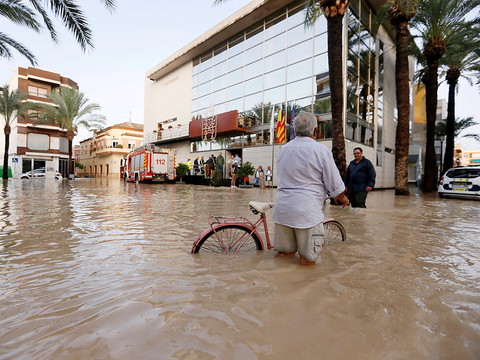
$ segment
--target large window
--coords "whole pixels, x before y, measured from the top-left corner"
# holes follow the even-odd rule
[[[204,117],[212,105],[216,113],[237,110],[247,116],[252,113],[257,113],[254,131],[258,131],[256,138],[265,140],[268,136],[271,106],[275,105],[276,112],[280,105],[287,114],[287,126],[291,120],[289,113],[293,107],[296,113],[301,110],[314,112],[320,118],[323,138],[331,137],[331,109],[327,44],[327,25],[325,17],[320,17],[313,26],[305,28],[304,23],[304,2],[296,2],[270,16],[193,60],[192,118]],[[348,27],[347,92],[347,109],[346,132],[347,138],[373,147],[375,123],[377,117],[381,116],[375,103],[377,87],[376,70],[377,63],[375,46],[376,42],[371,33],[372,27],[372,11],[362,0],[352,0],[347,20]],[[204,148],[204,144],[197,144],[198,149]]]
[[[31,150],[49,150],[49,136],[44,134],[39,134],[32,133],[28,134],[28,148]]]
[[[28,94],[34,96],[39,97],[46,98],[48,94],[48,89],[35,86],[28,86]]]

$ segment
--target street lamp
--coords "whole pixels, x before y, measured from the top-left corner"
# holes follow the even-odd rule
[[[437,133],[436,136],[436,140],[440,142],[440,167],[439,172],[440,170],[440,176],[443,175],[443,143],[445,139],[446,135],[447,134],[441,133]]]

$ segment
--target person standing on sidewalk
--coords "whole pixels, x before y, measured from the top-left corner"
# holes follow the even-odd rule
[[[349,199],[352,207],[366,208],[366,200],[368,192],[374,188],[375,184],[376,173],[371,161],[364,157],[362,148],[356,147],[353,152],[354,156],[354,160],[351,161],[347,169],[347,172],[345,185],[349,195]]]
[[[296,137],[282,147],[279,153],[277,165],[278,186],[274,209],[275,235],[274,250],[278,252],[277,257],[293,255],[298,251],[301,265],[314,265],[318,257],[323,243],[324,231],[322,224],[324,217],[322,208],[328,193],[338,202],[342,203],[344,208],[350,202],[344,194],[345,187],[339,172],[335,164],[332,153],[328,148],[316,141],[317,129],[317,119],[313,113],[301,113],[295,117],[293,124]]]

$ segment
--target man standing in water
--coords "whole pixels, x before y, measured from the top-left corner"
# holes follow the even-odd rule
[[[336,166],[331,152],[323,145],[315,141],[317,130],[317,119],[313,113],[302,113],[295,117],[293,124],[296,137],[285,145],[280,151],[277,163],[278,187],[274,210],[275,234],[275,244],[274,249],[278,252],[277,256],[293,255],[298,251],[301,265],[314,265],[322,246],[324,233],[322,223],[324,219],[322,207],[328,193],[334,197],[335,202],[339,202],[345,207],[350,202],[344,194],[345,188],[342,179]]]
[[[348,191],[352,207],[366,208],[366,200],[368,192],[372,190],[375,185],[376,172],[371,161],[364,157],[362,148],[356,147],[353,152],[354,158],[350,163],[347,170],[346,179],[346,188]]]

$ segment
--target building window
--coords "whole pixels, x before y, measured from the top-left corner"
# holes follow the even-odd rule
[[[49,150],[49,136],[44,134],[41,134],[32,133],[28,134],[28,148],[32,150]]]
[[[47,98],[48,93],[48,89],[34,86],[28,86],[28,94],[34,96],[38,97]]]
[[[112,146],[113,148],[117,148],[119,144],[119,142],[117,141],[112,141]]]
[[[63,137],[60,137],[59,150],[59,151],[64,153],[68,153],[68,147],[69,149],[68,139]]]

